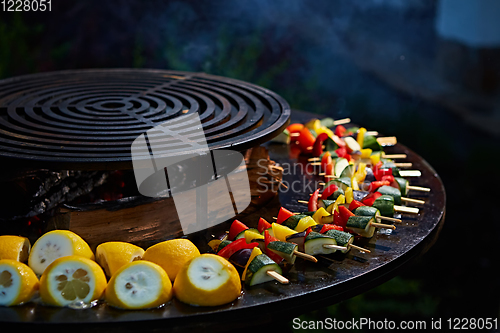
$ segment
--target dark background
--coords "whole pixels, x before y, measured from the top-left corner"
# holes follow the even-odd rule
[[[348,117],[370,129],[391,135],[426,159],[443,179],[447,193],[446,221],[439,240],[427,254],[387,283],[347,301],[311,312],[306,311],[301,318],[318,320],[327,317],[348,320],[355,318],[402,320],[459,317],[498,317],[500,307],[498,268],[499,217],[494,212],[498,195],[497,183],[499,168],[500,47],[473,47],[439,37],[435,27],[439,1],[366,0],[318,1],[85,1],[52,0],[52,11],[43,13],[0,13],[0,78],[46,71],[85,68],[133,67],[199,71],[243,80],[269,88],[284,97],[292,108],[340,118]],[[281,328],[292,330],[291,321]]]

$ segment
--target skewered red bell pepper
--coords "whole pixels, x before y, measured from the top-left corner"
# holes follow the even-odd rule
[[[387,181],[379,180],[381,181],[374,181],[370,183],[367,190],[370,192],[374,192],[380,187],[385,185],[389,186],[391,182]]]
[[[318,209],[318,205],[319,189],[317,189],[311,196],[308,202],[308,210],[311,212],[315,211]]]
[[[293,123],[288,126],[287,129],[289,133],[300,132],[304,127],[304,125],[300,123]]]
[[[383,181],[389,181],[391,183],[395,181],[394,176],[392,175],[385,175],[383,176],[382,176],[380,180]]]
[[[346,132],[346,128],[345,127],[341,125],[337,125],[334,131],[334,134],[338,136],[338,137],[342,137],[345,132]]]
[[[297,138],[298,143],[304,153],[310,153],[312,152],[310,146],[311,148],[314,144],[316,139],[313,135],[309,130],[309,129],[305,127],[298,133],[300,133],[298,137]]]
[[[323,142],[329,138],[328,134],[326,133],[322,133],[317,136],[313,146],[313,152],[312,150],[313,156],[320,156],[323,152]]]
[[[345,227],[349,218],[349,217],[354,216],[356,215],[353,213],[348,209],[344,206],[339,206],[339,211],[341,223],[337,224],[343,227]]]
[[[356,208],[361,207],[359,206],[364,206],[366,205],[361,202],[356,200],[354,200],[350,203],[349,208],[349,210],[352,212],[354,212]]]
[[[272,225],[263,218],[261,217],[259,220],[257,228],[260,233],[261,233],[265,230],[272,228]]]
[[[338,157],[342,157],[348,159],[346,160],[350,161],[352,157],[351,156],[347,151],[348,150],[344,147],[341,147],[336,150],[335,151]]]
[[[285,259],[273,252],[268,250],[267,249],[269,243],[275,241],[279,241],[278,239],[270,235],[268,231],[266,230],[264,233],[265,252],[267,256],[277,263],[278,264],[280,263]]]
[[[290,217],[296,214],[283,207],[281,207],[278,214],[276,222],[277,224],[281,224]]]
[[[335,184],[331,184],[323,190],[322,195],[322,199],[328,199],[334,192],[338,190],[338,186]]]
[[[373,170],[374,177],[378,180],[382,180],[382,177],[387,176],[392,176],[393,174],[392,169],[390,168],[386,168],[382,169],[379,169]]]
[[[333,211],[334,219],[334,224],[337,225],[342,226],[342,224],[341,217],[339,211],[335,210]]]
[[[375,200],[381,196],[382,194],[378,192],[374,192],[367,195],[362,201],[362,203],[368,206],[372,206]]]
[[[269,231],[266,230],[264,233],[264,235],[265,247],[267,248],[269,243],[275,241],[280,241],[277,238],[270,235]]]
[[[223,247],[217,254],[227,259],[232,255],[238,251],[242,249],[251,249],[259,245],[258,244],[257,242],[252,242],[247,244],[245,238],[241,238]]]
[[[344,231],[344,228],[342,226],[333,224],[324,224],[321,229],[320,232],[321,233],[325,233],[329,230],[335,230]]]
[[[247,226],[238,220],[234,220],[230,227],[228,235],[228,240],[234,240],[237,235],[241,232],[245,230],[249,229]]]
[[[321,166],[326,175],[333,175],[334,173],[334,167],[330,152],[329,153],[328,151],[324,153],[321,159]]]

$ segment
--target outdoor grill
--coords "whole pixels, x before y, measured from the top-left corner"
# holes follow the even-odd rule
[[[145,247],[161,240],[182,236],[172,198],[150,198],[139,195],[132,170],[131,144],[137,137],[162,123],[187,114],[199,113],[209,150],[238,150],[244,155],[252,193],[252,202],[240,219],[250,226],[255,226],[260,216],[271,222],[282,205],[295,212],[304,211],[298,200],[307,200],[310,193],[284,190],[277,192],[282,179],[287,181],[322,180],[318,175],[288,174],[269,175],[268,181],[276,185],[272,190],[263,191],[254,179],[269,171],[274,164],[307,164],[307,156],[292,155],[289,145],[269,143],[271,139],[281,133],[291,121],[305,123],[313,114],[291,110],[286,101],[275,93],[256,85],[232,79],[199,73],[159,70],[97,69],[43,73],[12,78],[0,81],[0,158],[4,171],[0,178],[3,189],[0,200],[4,205],[0,217],[0,234],[23,233],[33,241],[48,229],[59,228],[72,230],[84,238],[93,248],[101,242],[112,240],[128,241]],[[439,177],[429,164],[411,150],[398,143],[385,151],[406,154],[413,167],[421,171],[422,176],[411,183],[431,188],[421,213],[390,235],[381,234],[371,239],[360,240],[360,244],[371,251],[370,255],[359,253],[323,258],[315,265],[297,261],[287,273],[290,285],[264,284],[245,289],[243,297],[232,303],[213,308],[193,307],[174,299],[164,307],[143,311],[122,311],[101,303],[85,311],[50,307],[34,302],[17,307],[0,308],[0,320],[20,325],[43,324],[73,329],[78,325],[86,329],[109,331],[110,326],[119,331],[138,331],[146,323],[162,330],[210,329],[223,331],[272,323],[278,318],[290,318],[307,310],[335,303],[370,289],[396,275],[403,265],[426,252],[436,240],[442,225],[445,207],[444,188]],[[208,251],[207,240],[226,231],[230,223],[221,223],[215,227],[188,235],[201,251]],[[178,137],[158,133],[148,139],[161,143],[164,156],[177,152],[182,142]],[[248,320],[257,316],[259,321]]]
[[[285,100],[269,90],[241,81],[199,73],[158,70],[106,69],[53,72],[19,77],[0,81],[0,155],[2,159],[21,166],[52,168],[72,170],[105,170],[128,169],[132,167],[130,150],[131,144],[139,135],[159,124],[183,114],[199,113],[209,148],[214,149],[229,148],[242,151],[267,141],[284,129],[289,119],[290,109]],[[163,137],[164,145],[174,148],[178,141],[176,137]]]

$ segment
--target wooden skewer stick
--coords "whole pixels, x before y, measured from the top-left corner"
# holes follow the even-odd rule
[[[407,202],[419,204],[425,204],[425,201],[423,200],[416,199],[404,197],[401,197],[401,200]]]
[[[398,212],[414,214],[418,214],[419,213],[419,209],[414,207],[408,207],[404,206],[394,205],[394,211]]]
[[[284,187],[286,188],[284,189],[288,189],[288,186],[286,185],[281,181],[279,181],[279,184]]]
[[[312,163],[309,164],[315,166],[317,165],[320,166],[321,164],[321,162],[314,162]]]
[[[282,284],[288,284],[289,282],[289,280],[280,274],[275,271],[271,270],[267,271],[266,270],[266,274],[270,276]]]
[[[405,154],[383,154],[382,158],[395,159],[402,159],[407,158],[407,155]]]
[[[302,200],[298,200],[298,203],[308,204],[308,201]]]
[[[270,165],[269,167],[273,169],[277,169],[283,171],[285,170],[280,166],[278,165]]]
[[[320,158],[318,157],[311,157],[313,158],[309,158],[308,161],[320,161]]]
[[[343,119],[336,120],[332,123],[335,125],[337,125],[346,124],[351,122],[351,119],[349,118],[345,118]]]
[[[347,248],[350,247],[354,248],[359,251],[369,253],[371,253],[371,251],[367,249],[351,244],[348,245],[348,247],[328,244],[324,244],[323,247],[325,248],[329,248],[339,250],[347,250]]]
[[[397,144],[397,140],[396,137],[392,136],[393,137],[381,137],[377,138],[377,141],[380,145],[385,146],[395,145]]]
[[[318,185],[323,186],[327,184],[323,182],[319,182]]]
[[[337,176],[333,175],[324,175],[326,179],[327,178],[339,178]]]
[[[368,131],[364,134],[373,136],[377,136],[379,135],[378,131]]]
[[[363,248],[353,244],[349,244],[349,247],[351,247],[362,252],[371,253],[371,251],[367,249]]]
[[[421,172],[418,170],[400,170],[399,172],[402,178],[403,177],[419,177],[421,176]]]
[[[396,228],[396,226],[392,225],[377,223],[371,222],[370,225],[377,228],[382,228],[395,230]]]
[[[318,261],[314,256],[295,250],[294,253],[297,257],[300,257],[306,260],[311,261],[317,263]]]
[[[347,250],[349,248],[342,246],[335,245],[329,244],[324,244],[323,247],[329,249],[343,250]]]
[[[410,162],[406,163],[395,163],[393,164],[397,167],[412,167],[412,163],[408,163]]]
[[[403,222],[399,219],[390,217],[382,216],[377,216],[377,220],[384,220],[391,221],[397,223],[401,223]]]
[[[407,186],[408,191],[409,190],[412,190],[426,192],[430,192],[431,189],[430,188],[415,186],[409,186],[411,185]]]
[[[291,138],[292,137],[296,137],[300,136],[300,132],[292,132],[294,133],[290,133]]]

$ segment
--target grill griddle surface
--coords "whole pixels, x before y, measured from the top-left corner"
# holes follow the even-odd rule
[[[128,169],[132,167],[130,145],[137,137],[155,126],[184,114],[199,113],[209,148],[214,149],[230,148],[234,150],[243,150],[267,141],[281,132],[289,122],[290,108],[285,100],[273,92],[261,87],[241,81],[207,74],[161,70],[127,69],[95,69],[52,72],[16,77],[0,81],[0,158],[6,159],[15,164],[43,167],[55,167],[61,169]],[[175,145],[176,138],[165,138],[165,146]]]

